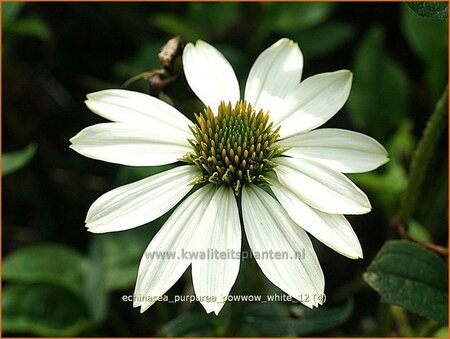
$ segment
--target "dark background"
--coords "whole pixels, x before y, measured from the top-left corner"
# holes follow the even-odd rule
[[[92,235],[84,229],[84,219],[91,202],[110,189],[146,175],[146,169],[132,169],[85,158],[69,149],[69,139],[83,128],[102,120],[85,107],[83,102],[87,93],[107,88],[120,88],[127,79],[139,73],[161,67],[156,54],[168,39],[179,33],[186,42],[200,38],[218,47],[234,66],[242,87],[252,63],[261,51],[281,37],[288,37],[298,42],[305,59],[304,78],[314,74],[346,68],[355,72],[350,102],[326,125],[360,131],[376,138],[389,150],[391,162],[375,172],[350,177],[369,195],[374,210],[369,215],[348,217],[361,241],[365,256],[363,260],[351,261],[316,242],[314,243],[326,277],[327,306],[353,305],[352,311],[335,328],[316,328],[306,334],[324,336],[377,336],[402,334],[395,319],[387,320],[390,310],[360,277],[385,241],[399,237],[390,223],[398,208],[399,200],[406,186],[409,163],[416,144],[447,80],[447,22],[420,18],[403,3],[355,3],[3,3],[2,56],[2,153],[19,150],[34,142],[38,149],[26,167],[3,178],[2,201],[2,256],[41,243],[58,243],[77,251],[87,258],[95,257],[96,246],[106,246],[109,257],[105,270],[118,268],[108,278],[127,275],[123,282],[99,285],[104,294],[104,314],[95,320],[86,306],[79,306],[81,315],[90,323],[76,334],[110,336],[197,335],[299,335],[300,331],[286,332],[287,324],[277,319],[268,330],[259,330],[255,323],[235,323],[236,309],[245,314],[252,313],[244,303],[228,303],[218,318],[204,313],[199,303],[170,305],[157,303],[143,315],[121,300],[122,295],[132,293],[139,257],[161,224],[161,220],[124,234]],[[411,228],[416,237],[443,245],[447,244],[447,176],[448,151],[446,134],[433,156],[424,191]],[[254,263],[242,269],[232,293],[257,294],[260,278],[254,278]],[[256,320],[262,321],[267,318],[295,319],[285,302],[278,313],[278,306],[270,305],[257,310]],[[190,275],[189,269],[186,276],[168,294],[189,291]],[[419,317],[406,314],[417,334],[427,323]],[[46,335],[29,327],[27,330],[9,332],[24,335]],[[202,331],[175,332],[197,322]],[[147,91],[145,79],[131,85],[134,90]],[[65,304],[53,306],[64,312]]]

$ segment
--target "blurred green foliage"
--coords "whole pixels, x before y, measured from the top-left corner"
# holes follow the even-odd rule
[[[2,324],[2,330],[6,333],[31,333],[34,335],[47,337],[62,336],[74,336],[86,330],[88,326],[88,318],[79,299],[61,288],[44,284],[22,285],[16,284],[5,287],[2,293],[2,309],[3,313]]]
[[[7,175],[16,171],[23,167],[31,160],[35,153],[37,148],[35,144],[31,142],[28,146],[21,150],[12,152],[6,153],[2,155],[2,176]]]
[[[378,139],[383,139],[392,134],[393,130],[398,126],[398,122],[406,115],[408,99],[408,94],[407,78],[402,66],[398,63],[387,53],[384,42],[385,38],[384,30],[378,26],[372,26],[365,34],[360,44],[357,48],[353,69],[354,75],[354,80],[351,95],[348,102],[349,117],[355,127]]]
[[[421,60],[424,65],[424,78],[431,92],[431,97],[432,101],[436,101],[446,82],[442,75],[447,74],[448,68],[448,31],[447,20],[434,20],[422,17],[405,7],[402,11],[401,23],[403,31],[408,42],[415,53]]]
[[[385,242],[400,237],[390,225],[409,180],[409,165],[426,123],[447,81],[448,24],[446,3],[242,3],[236,2],[202,3],[36,3],[2,2],[3,112],[3,152],[2,166],[3,182],[3,307],[2,331],[4,335],[45,336],[337,336],[445,336],[449,333],[443,317],[447,294],[446,266],[440,258],[409,242]],[[371,135],[387,147],[391,161],[379,170],[350,176],[370,197],[374,211],[367,215],[349,218],[362,244],[365,260],[351,261],[313,241],[325,274],[327,303],[314,311],[289,302],[256,303],[228,302],[218,316],[206,314],[199,303],[157,303],[143,315],[122,297],[132,295],[140,258],[147,245],[171,212],[148,225],[124,232],[99,235],[88,234],[83,226],[86,211],[94,200],[109,189],[159,172],[168,168],[129,168],[86,159],[68,149],[68,140],[84,127],[102,121],[83,105],[86,93],[107,88],[120,88],[127,79],[160,66],[157,56],[160,48],[172,35],[180,35],[185,42],[203,39],[217,46],[231,62],[242,85],[258,53],[284,35],[298,42],[305,58],[304,78],[317,73],[349,68],[355,75],[349,102],[326,126],[350,129]],[[448,158],[447,138],[441,138],[427,172],[419,206],[407,224],[411,238],[447,246]],[[232,295],[263,295],[281,292],[263,277],[254,261],[243,261]],[[169,292],[167,296],[193,294],[189,270]],[[414,298],[424,293],[440,300],[442,311],[429,310],[425,301],[420,306]],[[142,80],[132,84],[131,89],[146,92],[149,84]],[[161,97],[170,102],[179,103],[166,92]],[[431,282],[427,288],[417,287],[424,278]],[[404,308],[386,307],[383,302],[399,305]],[[181,101],[197,100],[185,87],[190,98]]]

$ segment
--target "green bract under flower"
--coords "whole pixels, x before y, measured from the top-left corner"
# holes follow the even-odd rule
[[[276,164],[270,160],[282,153],[287,149],[274,145],[279,136],[279,128],[272,130],[273,124],[269,122],[269,115],[261,110],[257,113],[247,101],[239,101],[233,107],[230,101],[228,104],[221,102],[216,116],[209,107],[195,117],[197,122],[191,129],[195,139],[188,140],[193,148],[193,152],[186,154],[183,160],[194,163],[203,173],[195,183],[209,182],[219,185],[225,184],[231,186],[236,196],[240,193],[242,186],[246,183],[262,184],[268,181],[265,176]]]

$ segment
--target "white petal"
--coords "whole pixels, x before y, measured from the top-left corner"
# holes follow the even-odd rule
[[[72,144],[70,147],[79,153],[87,157],[114,163],[133,166],[155,166],[172,163],[177,161],[187,152],[192,151],[188,141],[178,134],[173,134],[176,129],[169,129],[152,130],[145,126],[141,126],[123,123],[102,123],[85,128],[70,140]]]
[[[235,196],[231,188],[223,185],[216,192],[202,220],[198,233],[200,237],[195,248],[201,253],[210,254],[205,258],[200,258],[192,261],[192,274],[194,290],[202,305],[208,313],[213,312],[217,315],[221,310],[238,275],[240,262],[239,252],[241,248],[241,230],[238,209]]]
[[[377,168],[389,161],[387,152],[383,146],[374,139],[366,135],[351,131],[339,129],[326,129],[324,128],[311,131],[303,134],[299,134],[283,140],[280,144],[286,147],[291,147],[285,154],[296,158],[309,159],[323,164],[337,171],[345,173],[356,173],[370,171]]]
[[[169,127],[180,130],[176,133],[183,133],[184,139],[191,136],[188,126],[193,123],[172,106],[159,99],[146,94],[127,90],[111,89],[88,94],[85,103],[93,112],[111,121],[148,126],[153,128],[153,130],[157,130],[161,128],[166,129]]]
[[[214,185],[210,184],[198,190],[183,201],[166,222],[152,240],[146,250],[140,262],[134,296],[135,298],[134,307],[141,307],[141,313],[147,309],[161,296],[171,287],[172,287],[185,271],[190,264],[192,260],[186,253],[190,253],[192,247],[192,243],[195,238],[201,218],[207,210],[208,204],[214,192]]]
[[[268,176],[271,183],[271,189],[280,203],[287,212],[294,222],[300,226],[323,243],[341,254],[352,259],[362,258],[362,249],[358,239],[351,226],[343,215],[335,214],[328,214],[312,208],[301,200],[291,189],[281,185],[273,174]]]
[[[100,197],[91,205],[86,218],[86,226],[88,230],[94,233],[112,232],[124,230],[136,227],[152,221],[169,211],[173,207],[190,191],[192,187],[189,183],[199,174],[198,169],[194,166],[187,165],[178,167],[149,177],[133,183],[119,187],[106,193]]]
[[[354,184],[344,175],[325,166],[305,159],[296,159],[284,157],[276,158],[276,161],[279,165],[274,168],[280,182],[283,186],[288,187],[305,202],[311,206],[326,213],[337,214],[361,214],[368,213],[371,209],[367,196]]]
[[[341,109],[345,103],[349,95],[352,81],[352,74],[348,69],[334,72],[319,74],[306,79],[287,96],[283,104],[283,112],[282,117],[278,120],[271,117],[275,124],[281,124],[280,136],[283,138],[296,134],[311,130],[325,123]]]
[[[303,56],[297,44],[291,40],[284,38],[278,41],[260,54],[252,67],[247,80],[245,90],[245,98],[257,111],[262,109],[270,114],[272,121],[281,113],[280,109],[282,106],[283,100],[288,93],[300,83],[303,66]]]
[[[318,260],[310,240],[305,232],[293,222],[279,203],[266,192],[254,185],[244,185],[242,192],[242,214],[246,234],[250,247],[259,266],[268,279],[286,293],[295,298],[309,307],[316,306],[321,303],[320,299],[324,291],[324,277]]]
[[[198,40],[196,44],[188,43],[183,50],[183,63],[184,71],[188,84],[201,101],[215,112],[221,101],[231,101],[232,105],[238,101],[240,96],[238,81],[232,67],[222,54],[215,48],[204,41]]]

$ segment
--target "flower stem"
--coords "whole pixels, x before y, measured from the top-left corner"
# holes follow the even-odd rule
[[[405,310],[398,306],[392,305],[390,305],[390,315],[391,313],[393,319],[396,324],[398,335],[404,337],[412,337],[413,333]]]
[[[408,185],[402,200],[397,218],[402,223],[408,221],[416,205],[421,189],[422,185],[432,154],[446,125],[448,113],[448,84],[445,88],[443,93],[437,103],[435,109],[428,122],[422,137],[414,154],[412,159]]]
[[[391,315],[389,311],[389,305],[384,303],[380,303],[378,307],[377,325],[378,325],[376,336],[384,337],[388,337],[391,333],[392,321]]]

